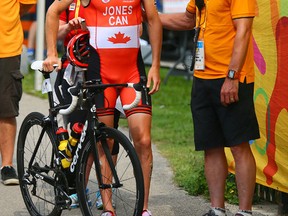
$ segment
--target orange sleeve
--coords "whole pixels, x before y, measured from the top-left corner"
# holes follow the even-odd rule
[[[232,20],[233,19],[247,17],[254,17],[256,14],[256,0],[242,0],[240,1],[236,0],[232,0],[231,5]]]
[[[187,5],[186,10],[191,13],[196,13],[196,11],[195,0],[190,0],[188,4]]]

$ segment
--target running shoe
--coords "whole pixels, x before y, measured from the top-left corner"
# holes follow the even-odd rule
[[[96,193],[96,208],[99,210],[103,210],[103,204],[100,191],[98,190]],[[115,210],[116,206],[116,205],[114,201],[113,200],[112,198],[112,205]]]
[[[71,200],[71,204],[70,206],[72,209],[80,207],[79,206],[79,201],[77,193],[76,193],[74,194],[73,194],[69,196]],[[88,198],[88,205],[91,206],[92,204],[92,202],[90,198],[89,197],[89,190],[87,187],[86,192],[86,194]]]
[[[145,210],[143,210],[142,215],[143,216],[152,216],[152,213],[147,209]]]
[[[99,210],[103,210],[103,204],[101,196],[99,189],[96,193],[96,208]]]
[[[212,208],[214,209],[210,209],[208,213],[207,213],[202,216],[226,216],[226,213],[224,209],[218,208]]]
[[[236,216],[252,216],[252,211],[250,210],[242,210],[238,211],[235,215]]]
[[[116,214],[111,211],[106,211],[102,212],[101,216],[116,216]]]
[[[1,170],[1,175],[2,183],[5,185],[19,185],[19,180],[15,170],[12,166],[4,166]]]

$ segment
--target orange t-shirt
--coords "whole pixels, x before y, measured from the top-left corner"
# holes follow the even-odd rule
[[[0,58],[10,57],[20,55],[22,51],[23,37],[23,32],[19,13],[20,11],[20,4],[36,4],[37,0],[1,0],[0,3],[0,15],[1,13],[0,20],[1,25],[0,32]]]
[[[256,12],[256,4],[255,0],[225,0],[221,1],[205,0],[205,6],[201,12],[201,20],[199,21],[201,29],[199,39],[204,41],[205,65],[205,70],[195,70],[194,73],[195,77],[206,79],[214,79],[226,77],[230,60],[231,59],[236,31],[233,24],[233,19],[247,17],[254,17]],[[251,37],[245,62],[240,73],[240,81],[243,82],[246,76],[246,83],[254,82],[254,66],[252,37]],[[186,10],[191,13],[195,13],[195,0],[190,0],[187,6]]]

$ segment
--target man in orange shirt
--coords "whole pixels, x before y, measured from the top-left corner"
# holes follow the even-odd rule
[[[23,76],[20,72],[20,60],[22,49],[23,37],[23,33],[20,16],[27,12],[32,5],[36,4],[36,0],[0,0],[0,14],[1,12],[0,21],[1,25],[0,32],[0,48],[1,46],[0,55],[0,99],[1,103],[0,110],[0,135],[1,139],[0,144],[1,157],[2,161],[1,170],[1,178],[4,185],[19,184],[18,177],[14,168],[13,167],[13,157],[16,132],[16,117],[19,113],[19,104],[22,94],[22,85],[21,81]]]
[[[194,58],[192,69],[194,69],[194,75],[191,99],[191,107],[194,125],[194,137],[196,150],[203,150],[205,157],[205,173],[210,194],[211,208],[205,216],[226,216],[224,201],[225,182],[228,171],[224,147],[230,147],[236,164],[236,176],[239,199],[239,210],[235,216],[247,216],[252,215],[252,201],[255,187],[256,171],[255,160],[250,148],[249,141],[259,138],[259,129],[253,102],[254,82],[254,70],[252,36],[252,26],[256,8],[256,0],[225,0],[221,1],[201,0],[190,0],[184,13],[172,14],[161,14],[160,18],[164,28],[172,30],[190,30],[195,27],[194,47],[192,54]]]

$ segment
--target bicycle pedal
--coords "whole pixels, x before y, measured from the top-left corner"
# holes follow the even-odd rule
[[[66,199],[64,199],[58,200],[56,201],[56,205],[60,207],[62,209],[70,209],[70,207],[72,202],[70,198]]]

